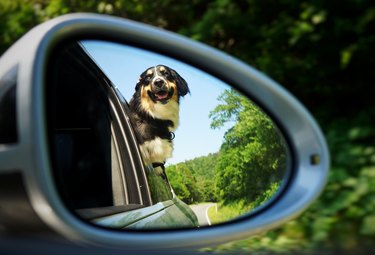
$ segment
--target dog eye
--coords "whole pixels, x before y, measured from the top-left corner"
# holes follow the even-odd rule
[[[162,74],[163,75],[168,79],[171,77],[170,73],[167,71],[163,71]]]
[[[145,76],[143,79],[143,83],[146,84],[151,80],[151,76]]]

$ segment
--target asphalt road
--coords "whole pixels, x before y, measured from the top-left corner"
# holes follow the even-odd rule
[[[208,216],[208,209],[213,206],[216,206],[216,203],[202,203],[204,204],[190,205],[190,207],[194,212],[197,216],[200,226],[204,226],[211,225],[211,222]]]

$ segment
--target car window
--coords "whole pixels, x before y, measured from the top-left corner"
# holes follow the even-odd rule
[[[78,44],[75,43],[68,47],[55,53],[50,62],[51,69],[48,73],[46,90],[47,100],[47,124],[49,132],[48,138],[52,168],[59,192],[63,200],[69,208],[88,218],[100,216],[147,206],[152,204],[146,177],[139,165],[131,155],[131,151],[135,149],[136,144],[129,137],[129,126],[124,118],[123,102],[119,102],[111,82],[107,78]]]

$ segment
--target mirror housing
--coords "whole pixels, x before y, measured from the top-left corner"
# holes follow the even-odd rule
[[[316,122],[304,107],[288,92],[274,81],[255,69],[234,58],[208,46],[166,31],[132,21],[107,16],[91,14],[69,14],[49,21],[34,28],[17,42],[0,59],[0,105],[8,105],[1,110],[9,115],[16,114],[11,121],[0,120],[0,130],[12,130],[12,124],[16,129],[16,134],[10,132],[12,139],[2,139],[0,145],[0,223],[6,231],[17,232],[50,230],[67,238],[82,242],[114,247],[137,248],[167,248],[205,246],[246,237],[277,227],[302,213],[318,196],[326,183],[329,165],[329,154],[325,140]],[[228,223],[207,228],[178,230],[138,232],[132,231],[118,231],[97,227],[81,220],[66,208],[59,195],[53,179],[48,149],[45,109],[45,89],[46,65],[52,52],[68,41],[88,38],[101,39],[122,43],[162,54],[194,66],[214,76],[231,85],[255,102],[274,120],[282,132],[291,150],[291,174],[283,192],[276,200],[255,214],[243,217]],[[12,213],[18,208],[23,208],[16,214]]]

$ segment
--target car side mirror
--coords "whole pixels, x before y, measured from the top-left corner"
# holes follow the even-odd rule
[[[278,226],[299,215],[318,197],[326,182],[329,165],[329,155],[325,139],[313,117],[289,92],[264,74],[234,58],[210,47],[175,34],[128,20],[92,14],[72,14],[56,18],[34,28],[10,48],[0,59],[0,204],[0,225],[5,232],[52,231],[75,241],[115,247],[169,248],[203,246],[250,236]],[[179,201],[184,192],[176,186],[187,179],[185,165],[166,164],[144,152],[151,147],[144,146],[147,141],[173,140],[175,121],[162,123],[168,129],[167,135],[153,131],[149,140],[137,132],[137,115],[133,115],[131,98],[135,90],[142,90],[149,103],[146,108],[161,108],[159,112],[154,111],[150,122],[155,119],[172,118],[168,106],[171,101],[176,109],[182,94],[203,95],[199,110],[203,111],[211,99],[217,99],[211,87],[220,95],[209,115],[213,127],[235,120],[225,131],[225,140],[219,152],[230,155],[220,159],[223,164],[215,166],[219,181],[228,176],[217,199],[221,201],[247,201],[259,199],[264,192],[273,190],[257,208],[246,210],[231,218],[208,227],[199,223],[186,204]],[[248,163],[244,169],[252,169],[246,178],[250,184],[246,186],[243,179],[236,178],[246,172],[233,162],[239,154]],[[242,144],[233,131],[241,118],[241,124],[263,120],[262,124],[242,127]],[[176,135],[176,144],[179,137],[197,132],[201,120],[197,118],[196,129],[192,125],[185,133]],[[135,75],[126,85],[116,79],[125,72],[127,76]],[[174,227],[155,219],[162,211]],[[208,147],[203,138],[195,147]],[[258,142],[257,132],[268,130]],[[234,191],[241,185],[245,188],[235,196]],[[190,109],[186,98],[180,107]],[[186,196],[185,203],[190,203],[193,196]],[[152,79],[153,85],[147,85],[146,79]],[[114,72],[126,62],[127,67]],[[23,208],[19,213],[12,213],[18,208]],[[140,89],[141,83],[150,87]],[[195,122],[191,117],[184,122]],[[227,172],[219,172],[228,166]],[[209,131],[205,137],[208,141]]]

